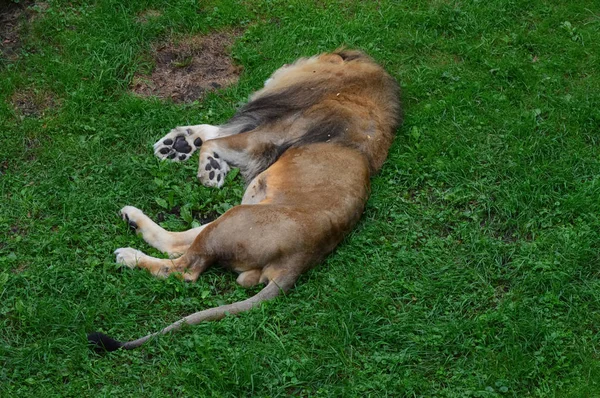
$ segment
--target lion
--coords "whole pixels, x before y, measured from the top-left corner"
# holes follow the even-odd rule
[[[361,218],[370,190],[370,177],[381,168],[402,118],[398,83],[371,58],[360,51],[340,49],[333,52],[300,59],[275,71],[260,90],[223,126],[203,125],[176,127],[153,146],[158,158],[174,161],[186,161],[199,149],[198,179],[204,186],[221,187],[230,168],[237,167],[247,183],[241,204],[230,209],[214,221],[184,232],[168,232],[155,223],[140,210],[130,205],[121,210],[122,216],[148,244],[169,255],[169,259],[154,258],[132,248],[120,248],[115,251],[117,262],[131,268],[140,266],[161,279],[175,273],[186,281],[194,281],[212,264],[217,263],[239,274],[236,282],[245,287],[266,284],[261,291],[246,300],[193,313],[156,332],[128,342],[120,342],[96,331],[87,337],[96,349],[111,351],[137,348],[155,336],[178,329],[185,324],[191,325],[246,311],[291,289],[302,274],[323,260],[342,240]]]

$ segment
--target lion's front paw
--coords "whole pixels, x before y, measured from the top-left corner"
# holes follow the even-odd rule
[[[143,252],[132,248],[120,248],[114,251],[115,256],[116,254],[116,263],[124,265],[130,268],[135,268],[141,259],[146,256]]]
[[[203,185],[209,187],[222,187],[226,176],[229,171],[229,165],[220,158],[218,154],[203,150],[200,156],[200,161],[198,173],[198,178]]]
[[[154,144],[154,154],[161,159],[167,159],[176,162],[184,161],[188,160],[191,156],[202,144],[202,140],[199,135],[199,132],[190,127],[176,127]]]

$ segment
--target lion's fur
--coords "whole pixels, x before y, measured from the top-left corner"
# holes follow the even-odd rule
[[[265,282],[267,286],[257,295],[243,302],[199,312],[183,319],[159,332],[128,343],[116,343],[105,336],[94,334],[92,342],[112,349],[137,347],[154,335],[178,328],[182,324],[222,318],[225,314],[244,311],[291,288],[302,273],[319,262],[336,247],[361,217],[368,196],[370,176],[381,168],[401,119],[397,83],[369,57],[358,51],[340,50],[336,52],[298,60],[277,70],[227,124],[217,127],[193,126],[186,131],[201,138],[199,177],[204,184],[214,180],[214,171],[221,172],[231,166],[239,167],[247,181],[247,188],[241,205],[232,208],[214,222],[191,231],[176,234],[164,231],[134,207],[124,208],[123,214],[151,245],[173,254],[183,253],[180,257],[170,260],[152,258],[132,249],[118,249],[118,259],[125,264],[149,269],[154,275],[166,277],[173,272],[180,272],[186,280],[194,280],[211,264],[218,263],[240,274],[238,282],[246,287]],[[209,180],[207,170],[213,170]]]
[[[263,149],[277,156],[290,147],[297,147],[316,142],[333,142],[351,146],[361,151],[368,161],[371,173],[379,170],[385,159],[395,131],[401,117],[397,82],[361,51],[341,51],[335,53],[300,59],[294,63],[280,68],[267,81],[265,87],[251,96],[250,102],[243,107],[226,126],[243,126],[244,131],[253,130],[259,127],[273,137],[275,131],[277,139],[270,140]],[[254,177],[253,173],[249,173],[249,178]]]

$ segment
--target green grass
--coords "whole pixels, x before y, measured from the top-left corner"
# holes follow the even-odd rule
[[[317,1],[293,0],[233,1],[65,1],[51,0],[33,10],[34,18],[24,25],[17,59],[0,58],[0,396],[253,396],[600,397],[600,15],[596,1],[495,0],[487,1]],[[153,218],[173,206],[185,207],[184,216],[168,215],[162,225],[180,231],[193,224],[188,212],[221,213],[239,201],[244,187],[238,178],[230,178],[222,190],[205,189],[195,181],[195,161],[182,165],[161,163],[152,156],[151,144],[177,124],[223,122],[274,69],[298,57],[335,49],[342,44],[366,50],[402,83],[405,119],[382,172],[373,179],[372,196],[360,225],[325,263],[303,277],[291,294],[246,314],[192,327],[156,340],[135,351],[99,356],[88,349],[85,334],[97,329],[121,339],[136,338],[196,310],[244,298],[253,293],[235,285],[235,276],[214,267],[192,285],[173,279],[159,281],[143,271],[122,270],[114,263],[113,250],[127,245],[157,254],[130,232],[116,213],[125,204],[137,205]],[[192,104],[183,105],[132,96],[127,89],[136,72],[149,69],[147,53],[154,43],[175,34],[202,33],[230,27],[245,29],[232,51],[244,71],[239,84]],[[20,114],[12,105],[15,93],[53,100],[40,116]],[[147,8],[161,13],[142,24],[136,16]]]

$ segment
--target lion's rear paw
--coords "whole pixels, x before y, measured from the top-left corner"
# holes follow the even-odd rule
[[[184,161],[188,160],[191,156],[202,144],[202,140],[197,131],[188,127],[178,127],[170,131],[170,132],[154,144],[154,154],[161,159],[167,159],[176,162]]]
[[[116,262],[120,264],[124,265],[130,268],[135,268],[139,262],[141,258],[147,256],[142,252],[138,250],[131,248],[120,248],[114,251],[115,256],[116,254]]]
[[[139,209],[133,206],[125,206],[120,210],[120,214],[123,220],[125,220],[132,229],[137,232],[140,227],[140,225],[143,221],[143,218],[146,217],[143,212]]]

